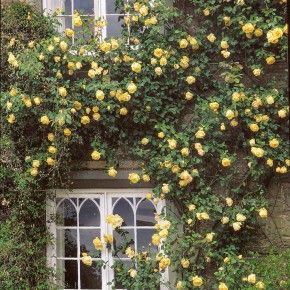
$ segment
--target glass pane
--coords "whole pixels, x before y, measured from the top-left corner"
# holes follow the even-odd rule
[[[118,10],[120,9],[116,10],[115,0],[106,0],[106,13],[109,14],[120,14],[120,10]],[[125,4],[125,1],[124,2]]]
[[[65,22],[64,25],[65,23],[65,28],[72,28],[72,17],[68,16],[66,17],[65,18]]]
[[[89,199],[82,203],[79,214],[79,226],[93,226],[95,227],[100,226],[100,214],[99,210],[97,206],[92,200]]]
[[[121,282],[119,278],[118,280],[118,273],[121,274],[123,272],[128,273],[128,270],[133,267],[133,265],[131,261],[121,260],[123,261],[117,260],[115,262],[114,260],[115,278],[115,285],[116,289],[124,289],[124,287]]]
[[[65,0],[65,4],[64,5],[65,9],[64,13],[65,12],[64,14],[67,15],[72,15],[72,9],[71,0]]]
[[[126,249],[126,248],[130,246],[130,244],[133,250],[134,246],[134,230],[132,229],[128,229],[124,230],[118,230],[118,232],[116,231],[113,232],[114,242],[114,249],[115,251],[114,256],[123,257],[128,257],[124,254]]]
[[[81,288],[84,289],[98,289],[96,290],[102,289],[102,281],[101,270],[101,266],[100,262],[97,261],[93,261],[92,266],[88,266],[84,265],[81,261],[80,270]]]
[[[120,215],[123,219],[124,221],[122,225],[123,226],[133,226],[134,224],[134,215],[132,207],[126,199],[121,198],[115,205],[113,213],[116,214]]]
[[[97,251],[94,246],[93,241],[96,237],[99,237],[100,239],[100,230],[94,229],[80,229],[80,250],[82,254],[84,252],[93,257],[98,257],[100,256],[100,252],[99,251],[97,255]]]
[[[108,23],[107,26],[107,38],[113,37],[117,37],[120,36],[122,27],[123,21],[124,16],[122,15],[107,15],[106,18]]]
[[[153,233],[154,235],[155,230],[153,229],[137,229],[137,247],[138,251],[144,249],[148,249],[149,245],[150,243],[151,245],[151,240]],[[153,246],[150,247],[154,252],[157,251],[157,247]]]
[[[58,206],[56,216],[56,224],[62,226],[76,226],[77,224],[77,213],[75,208],[71,201],[68,199],[66,199]]]
[[[77,261],[75,260],[57,260],[57,272],[61,274],[62,279],[61,280],[63,285],[68,289],[78,289],[78,272]]]
[[[74,9],[78,11],[82,14],[89,15],[94,15],[94,0],[74,0]]]
[[[139,203],[136,216],[137,226],[154,226],[155,222],[155,214],[156,212],[155,207],[152,202],[146,199],[145,199]]]
[[[57,231],[56,236],[57,234],[56,240],[57,256],[60,257],[77,257],[77,230],[73,229],[57,229]]]

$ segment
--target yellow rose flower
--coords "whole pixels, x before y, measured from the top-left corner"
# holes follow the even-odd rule
[[[263,30],[260,28],[256,28],[254,32],[254,35],[257,37],[261,37],[263,34]]]
[[[188,259],[182,258],[180,264],[181,262],[182,267],[186,269],[189,268],[190,264],[190,261]]]
[[[107,172],[110,177],[116,177],[117,173],[117,171],[118,170],[114,169],[114,167],[110,167],[108,170],[108,172]]]
[[[260,76],[261,74],[261,69],[257,68],[253,70],[254,77],[255,76]]]
[[[226,284],[222,282],[219,284],[218,290],[228,290],[228,288]]]
[[[40,161],[38,160],[33,160],[32,165],[33,168],[37,168],[40,167]]]
[[[95,95],[97,100],[102,101],[104,100],[105,96],[104,92],[101,90],[97,90]]]
[[[12,124],[15,123],[16,119],[16,118],[14,114],[10,114],[7,118],[8,123]]]
[[[161,57],[159,62],[161,66],[164,66],[168,64],[166,63],[168,63],[166,58],[165,57]]]
[[[122,107],[119,112],[121,116],[122,115],[124,116],[127,115],[128,111],[127,108],[123,107]]]
[[[266,208],[263,208],[259,209],[259,216],[262,218],[267,218],[268,214],[268,212]]]
[[[156,246],[159,246],[161,242],[161,237],[157,234],[153,234],[151,240],[152,244]]]
[[[279,141],[275,138],[271,139],[269,142],[269,146],[272,148],[277,148],[279,145]]]
[[[251,149],[251,153],[255,156],[259,158],[263,157],[264,155],[264,150],[261,148],[256,147],[252,147]]]
[[[103,244],[99,238],[97,236],[93,241],[93,243],[96,249],[100,251],[104,250],[103,249]]]
[[[57,148],[54,146],[49,146],[48,148],[48,152],[52,154],[55,154],[57,152]]]
[[[254,274],[250,274],[249,276],[248,274],[247,280],[249,283],[254,284],[256,283],[256,275]]]
[[[127,87],[128,92],[131,94],[135,93],[137,90],[137,86],[132,82],[128,84]]]
[[[196,276],[195,275],[192,279],[192,282],[193,286],[197,287],[201,287],[203,285],[203,281],[202,277]]]
[[[234,222],[232,225],[232,226],[234,230],[235,231],[239,231],[241,228],[242,223],[240,222]]]
[[[231,18],[228,16],[224,16],[223,19],[225,26],[229,26],[231,22]]]
[[[104,237],[103,235],[105,243],[112,245],[113,243],[113,236],[110,234],[104,234]]]
[[[236,220],[239,222],[244,222],[246,220],[246,216],[242,214],[238,213],[237,215],[236,213]]]
[[[122,217],[117,214],[113,215],[115,214],[109,214],[106,218],[106,222],[111,225],[113,229],[121,227],[121,226],[123,222],[123,221]]]
[[[282,109],[278,111],[278,116],[281,118],[285,118],[287,114],[286,110],[284,109]]]
[[[188,41],[185,39],[181,39],[179,42],[179,47],[182,49],[186,48],[188,45]]]
[[[259,127],[256,123],[253,123],[249,125],[249,127],[252,132],[256,132],[259,131],[260,128]]]
[[[67,95],[67,91],[65,87],[59,87],[58,90],[58,94],[63,97],[66,97]]]
[[[159,262],[159,266],[160,270],[164,270],[165,269],[169,266],[170,266],[171,262],[169,258],[167,257],[162,257],[162,258]]]
[[[205,16],[209,16],[210,14],[210,10],[207,8],[203,10],[204,17]]]
[[[158,76],[162,74],[162,72],[163,72],[161,67],[156,67],[154,70],[156,75],[158,75]]]
[[[139,10],[139,12],[142,16],[146,16],[148,13],[148,7],[144,5],[142,5]]]
[[[90,123],[90,118],[87,116],[82,116],[81,119],[81,124],[86,125]]]
[[[188,156],[189,154],[189,148],[185,147],[186,148],[182,148],[180,152],[181,152],[182,156]]]
[[[137,275],[137,270],[135,269],[129,269],[128,272],[131,278],[135,278]]]
[[[198,131],[195,133],[195,137],[199,139],[203,139],[205,137],[206,133],[205,133],[203,128],[200,127]]]
[[[161,48],[156,48],[153,53],[155,57],[160,58],[161,58],[164,52]]]
[[[227,167],[229,167],[231,164],[231,160],[228,158],[223,158],[221,162],[222,164],[222,166]]]
[[[91,158],[94,160],[99,160],[101,157],[101,153],[96,150],[94,150],[91,154]]]
[[[253,33],[255,28],[255,26],[251,23],[246,23],[246,24],[242,26],[242,29],[244,33],[249,34]]]
[[[215,102],[211,102],[210,104],[209,102],[209,107],[212,111],[216,112],[219,108],[220,107],[219,103]]]
[[[80,16],[78,15],[74,15],[73,18],[73,24],[75,27],[79,27],[82,26],[82,21]]]
[[[67,51],[68,47],[68,45],[65,41],[61,41],[59,45],[60,49],[64,52]]]
[[[269,66],[270,65],[274,64],[276,60],[274,56],[270,56],[266,58],[266,62]]]
[[[31,168],[30,171],[31,176],[35,177],[38,173],[38,169],[36,168]]]
[[[222,224],[226,224],[229,223],[229,218],[227,217],[222,217],[221,222]]]
[[[274,166],[273,165],[273,160],[271,159],[267,159],[266,164],[270,167]]]
[[[194,96],[193,93],[189,92],[186,92],[185,97],[185,98],[187,101],[192,100],[193,96]]]
[[[40,123],[44,125],[48,125],[50,122],[49,118],[45,115],[43,115],[40,119]]]
[[[88,266],[91,266],[92,264],[92,259],[90,255],[89,257],[86,253],[82,253],[82,255],[83,255],[81,259],[82,263]]]
[[[66,30],[65,28],[65,33],[67,37],[72,38],[74,35],[74,31],[72,29],[68,28]]]
[[[196,82],[196,78],[193,76],[189,76],[186,78],[186,81],[188,84],[192,84]]]
[[[70,129],[68,128],[64,128],[63,131],[64,136],[68,137],[71,136],[72,133]]]
[[[135,173],[130,173],[128,176],[129,181],[134,184],[139,182],[140,181],[140,177],[139,174]]]
[[[258,281],[260,282],[257,282],[255,286],[256,286],[256,288],[260,290],[264,290],[265,289],[265,285],[262,281]]]
[[[165,136],[164,132],[158,132],[157,136],[159,137],[157,138],[161,138],[161,139],[165,137]]]
[[[131,68],[133,72],[140,73],[141,72],[141,68],[142,68],[140,63],[134,62],[133,64],[132,62]]]
[[[177,141],[174,139],[168,139],[167,142],[168,142],[168,146],[171,150],[175,149],[177,145]]]
[[[53,158],[49,157],[46,159],[47,164],[50,166],[56,165],[55,164],[55,160]]]
[[[212,44],[216,39],[216,38],[214,34],[212,33],[211,33],[207,36],[208,42],[209,40]]]
[[[211,242],[212,242],[214,237],[214,233],[210,233],[206,234],[206,238],[205,236],[206,241],[210,243]]]

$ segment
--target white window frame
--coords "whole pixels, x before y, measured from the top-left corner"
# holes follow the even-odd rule
[[[112,198],[129,198],[136,197],[145,198],[146,193],[151,190],[147,188],[123,189],[97,189],[78,189],[72,190],[58,189],[53,191],[55,194],[55,199],[48,199],[46,209],[46,220],[48,231],[52,236],[54,241],[56,241],[56,230],[57,228],[54,220],[52,220],[56,213],[56,198],[96,198],[100,197],[100,213],[101,217],[100,224],[101,237],[104,233],[113,234],[113,229],[105,221],[105,217],[113,212],[112,205]],[[106,284],[114,279],[114,272],[111,267],[113,264],[113,257],[106,247],[101,253],[101,260],[108,261],[109,265],[104,270],[102,266],[102,290],[110,290],[112,287]],[[47,246],[47,266],[56,270],[56,265],[57,259],[56,248],[55,243]],[[165,201],[161,200],[156,206],[156,212],[160,214],[165,205]],[[162,274],[162,280],[166,282],[169,280],[169,274],[168,269]],[[81,258],[80,248],[78,245],[76,260]],[[165,286],[161,285],[159,290],[164,290],[169,289]],[[80,275],[80,261],[78,264],[78,276]],[[136,239],[136,227],[134,227],[134,239]],[[80,288],[80,277],[78,277],[78,290]],[[117,289],[120,290],[126,290],[124,289]],[[77,228],[79,232],[79,227],[77,227]],[[71,260],[75,260],[70,258],[69,258]]]
[[[96,20],[102,17],[107,20],[107,15],[112,16],[116,15],[117,16],[124,15],[115,13],[107,14],[106,11],[106,0],[94,0],[94,19]],[[64,9],[64,1],[66,0],[42,0],[42,5],[44,13],[44,15],[49,15],[52,11],[52,13],[55,11],[56,7],[61,7],[63,11]],[[107,36],[107,27],[102,28],[102,39],[105,39]],[[73,1],[73,0],[71,0],[72,2],[72,14],[74,10]],[[85,15],[85,14],[81,16],[91,16],[92,18],[92,15]],[[127,12],[124,16],[128,15]],[[58,16],[61,17],[66,17],[64,16]]]

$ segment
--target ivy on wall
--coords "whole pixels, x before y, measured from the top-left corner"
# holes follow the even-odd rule
[[[143,289],[145,283],[155,290],[162,274],[169,266],[178,273],[178,279],[172,287],[178,289],[265,289],[266,283],[254,273],[244,251],[244,245],[256,231],[258,219],[267,217],[267,184],[273,173],[286,174],[290,165],[287,137],[289,111],[285,85],[274,78],[269,82],[264,82],[268,69],[280,61],[285,61],[287,45],[286,7],[284,1],[201,1],[191,0],[187,6],[193,10],[188,14],[176,8],[170,7],[162,0],[152,2],[136,0],[125,5],[119,3],[120,9],[127,13],[121,38],[100,40],[100,32],[106,23],[102,18],[94,23],[97,35],[90,35],[90,24],[76,12],[73,17],[74,25],[85,32],[81,35],[68,28],[63,35],[57,35],[42,41],[29,41],[26,48],[17,53],[9,52],[8,61],[13,71],[9,90],[1,92],[1,106],[4,117],[3,126],[13,166],[9,162],[2,174],[5,189],[2,204],[11,214],[15,208],[18,213],[1,227],[2,232],[21,221],[29,236],[36,230],[43,237],[37,251],[48,241],[39,224],[44,211],[45,195],[42,190],[57,186],[69,186],[63,181],[74,164],[74,156],[106,161],[108,174],[113,177],[118,174],[117,151],[128,152],[129,157],[142,161],[142,174],[132,172],[128,177],[132,183],[152,181],[157,186],[146,196],[156,202],[166,199],[175,203],[178,213],[169,211],[166,216],[157,217],[156,231],[151,241],[162,248],[157,255],[147,252],[133,254],[129,247],[125,252],[139,267],[127,269],[124,265],[117,265],[119,279],[127,289]],[[18,289],[30,287],[50,289],[46,283],[48,272],[40,267],[44,274],[35,272],[35,279],[26,276],[41,263],[30,266],[29,259],[36,253],[19,249],[23,264],[13,268],[24,272],[19,273]],[[5,274],[12,272],[3,264],[5,288],[15,289]],[[116,217],[109,217],[108,222],[117,227],[120,220]],[[90,265],[90,256],[83,255],[83,263]],[[12,248],[4,258],[5,263],[16,248]],[[96,239],[96,249],[105,241]],[[40,259],[46,258],[38,252]]]

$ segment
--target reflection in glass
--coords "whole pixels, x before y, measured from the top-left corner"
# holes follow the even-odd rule
[[[93,226],[95,227],[100,226],[100,214],[99,210],[97,206],[92,200],[88,199],[82,203],[81,206],[79,214],[79,226]]]
[[[94,0],[74,0],[74,9],[79,11],[81,13],[79,14],[92,15],[94,14]]]
[[[154,226],[155,222],[155,219],[154,219],[156,211],[154,206],[152,202],[146,199],[145,199],[139,203],[137,210],[136,216],[137,226]]]
[[[93,261],[92,266],[87,266],[82,263],[80,265],[80,270],[81,288],[84,289],[102,289],[102,284],[101,267],[100,262],[96,261]]]
[[[106,0],[106,13],[109,14],[120,14],[120,10],[118,10],[120,9],[116,10],[115,0]]]
[[[134,246],[134,230],[132,229],[125,229],[127,230],[122,230],[114,231],[113,234],[114,240],[114,244],[115,256],[122,257],[127,257],[124,253],[127,247],[131,246],[133,250]]]
[[[57,256],[60,257],[77,257],[77,230],[73,229],[57,229],[56,236],[56,240]]]
[[[64,14],[67,15],[72,15],[72,9],[71,0],[65,0],[65,4],[64,7],[65,9]]]
[[[154,233],[154,229],[137,229],[137,249],[140,250],[144,249],[148,249],[149,245],[150,243],[151,245],[151,240],[152,236]],[[155,247],[151,247],[152,250],[157,251],[157,248]]]
[[[94,244],[93,245],[93,240],[97,237],[101,238],[100,237],[100,230],[94,229],[80,229],[80,250],[82,254],[84,252],[93,257],[98,257],[100,256],[100,252],[96,250]]]
[[[78,272],[77,261],[75,260],[57,260],[57,273],[61,275],[62,284],[65,288],[70,289],[78,289]]]
[[[123,226],[133,226],[134,224],[134,215],[133,210],[131,206],[128,201],[122,198],[115,204],[115,205],[113,213],[115,214],[119,214],[123,219],[124,221],[122,225]]]
[[[75,208],[71,201],[68,199],[66,199],[58,206],[56,214],[56,224],[62,226],[76,226],[77,224],[77,213]]]
[[[108,23],[107,28],[107,38],[113,37],[120,36],[122,27],[123,21],[124,16],[122,15],[107,15],[106,18]]]

